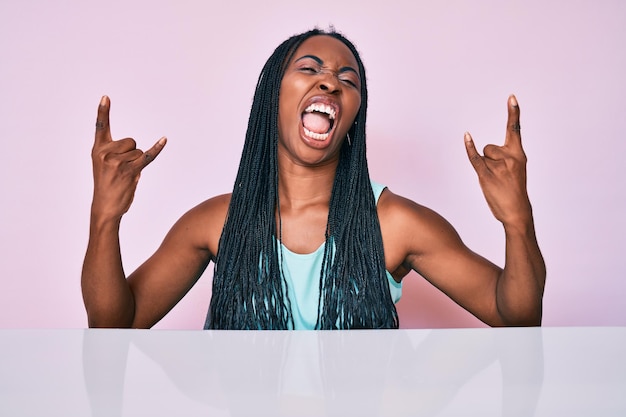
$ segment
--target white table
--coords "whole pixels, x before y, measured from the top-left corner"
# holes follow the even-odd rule
[[[306,332],[114,330],[0,330],[0,416],[395,416],[595,416],[626,416],[626,328],[548,328]]]

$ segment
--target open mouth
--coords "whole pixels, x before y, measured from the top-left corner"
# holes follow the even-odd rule
[[[302,122],[305,135],[310,138],[317,141],[324,141],[329,137],[330,133],[334,126],[336,113],[335,109],[330,105],[322,103],[313,103],[306,108],[302,115]]]

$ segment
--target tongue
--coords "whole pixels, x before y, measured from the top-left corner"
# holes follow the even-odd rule
[[[327,133],[330,128],[330,122],[327,116],[316,112],[312,112],[310,113],[305,113],[302,119],[303,125],[310,131],[321,134]]]

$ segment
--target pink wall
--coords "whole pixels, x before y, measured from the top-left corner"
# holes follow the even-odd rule
[[[122,247],[127,272],[131,271],[155,249],[170,226],[183,212],[211,195],[230,191],[240,153],[256,76],[274,47],[284,38],[312,27],[333,24],[357,43],[369,72],[370,104],[368,129],[372,177],[400,193],[438,211],[453,224],[470,247],[501,265],[504,251],[502,227],[491,217],[465,153],[461,134],[469,129],[480,147],[503,140],[506,96],[516,92],[522,108],[524,143],[529,159],[529,189],[534,205],[538,235],[548,266],[544,321],[549,326],[626,325],[626,276],[622,253],[626,247],[623,102],[626,83],[626,3],[619,1],[542,2],[538,1],[434,1],[246,2],[160,1],[58,2],[9,0],[0,2],[0,124],[1,140],[0,327],[85,327],[86,321],[79,285],[81,263],[86,245],[91,188],[90,154],[96,106],[102,94],[111,96],[113,136],[132,136],[145,148],[165,134],[170,140],[162,155],[144,172],[133,207],[123,222]],[[405,295],[399,306],[403,327],[459,327],[480,325],[415,274],[406,280]],[[158,328],[201,328],[210,295],[210,276],[208,272]]]

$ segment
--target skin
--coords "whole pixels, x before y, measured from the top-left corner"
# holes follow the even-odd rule
[[[451,225],[435,212],[386,189],[379,198],[378,209],[387,269],[399,283],[413,269],[479,319],[492,326],[541,324],[543,291],[545,283],[545,265],[536,240],[531,207],[526,188],[526,160],[519,129],[519,107],[513,95],[507,101],[508,117],[504,145],[486,145],[482,155],[477,151],[469,133],[465,133],[465,145],[469,161],[476,172],[484,195],[493,214],[503,225],[506,241],[505,267],[500,268],[467,248]],[[189,211],[175,223],[156,252],[135,271],[126,277],[120,252],[119,231],[121,218],[131,205],[141,171],[159,155],[166,143],[163,137],[147,151],[138,150],[133,139],[112,140],[109,120],[110,99],[103,97],[98,108],[97,127],[92,154],[94,185],[89,241],[82,272],[82,290],[90,327],[126,327],[149,328],[161,319],[188,291],[215,258],[230,199],[228,194],[209,199]],[[279,128],[278,159],[283,244],[296,253],[312,253],[323,243],[333,182],[341,146],[361,104],[360,81],[356,59],[343,43],[329,36],[315,36],[307,40],[298,48],[284,75],[279,100]],[[316,99],[331,103],[338,111],[331,134],[323,141],[311,139],[303,133],[301,115],[308,104]]]

